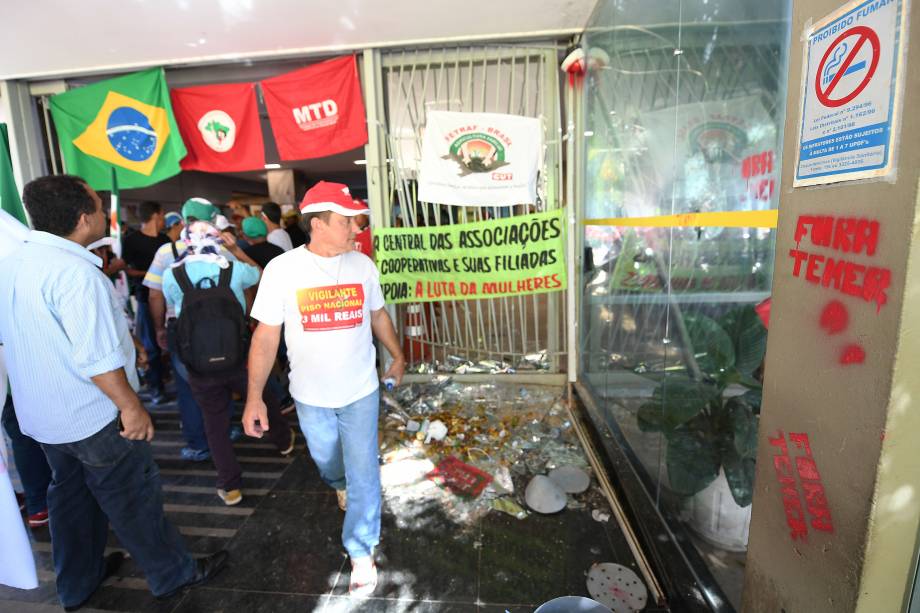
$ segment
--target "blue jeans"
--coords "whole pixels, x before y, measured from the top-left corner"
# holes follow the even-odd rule
[[[196,450],[208,450],[209,448],[206,436],[202,412],[194,398],[188,380],[188,370],[180,360],[176,351],[172,351],[170,355],[173,368],[177,397],[177,402],[182,429],[182,433],[189,447]]]
[[[63,607],[81,604],[97,589],[104,574],[104,552],[110,523],[119,540],[145,574],[151,591],[155,596],[167,593],[190,581],[195,576],[196,566],[178,532],[164,516],[160,476],[148,442],[129,441],[121,437],[116,419],[94,435],[80,441],[64,444],[41,444],[54,474],[48,493],[51,539],[58,595]]]
[[[44,511],[48,508],[47,501],[47,492],[51,477],[51,470],[39,443],[21,432],[15,412],[12,397],[7,397],[5,405],[2,410],[2,423],[10,438],[12,443],[13,458],[22,483],[25,497],[27,515],[31,515]]]
[[[155,393],[162,393],[164,387],[161,354],[159,346],[156,340],[156,335],[148,302],[138,300],[135,327],[136,334],[147,352],[148,364],[144,378],[148,388]]]
[[[316,407],[296,402],[297,415],[311,455],[322,478],[331,488],[347,490],[348,503],[342,533],[342,541],[350,557],[355,558],[371,555],[380,538],[381,494],[380,469],[378,458],[378,434],[379,395],[376,391],[346,406],[339,408]]]

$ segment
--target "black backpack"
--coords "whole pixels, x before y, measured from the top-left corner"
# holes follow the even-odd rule
[[[182,307],[176,326],[176,345],[179,358],[191,372],[200,375],[213,375],[235,370],[244,364],[248,351],[249,331],[243,309],[230,287],[233,263],[229,262],[229,267],[221,270],[217,284],[209,277],[202,278],[195,286],[191,283],[183,264],[173,269],[174,276],[183,293]]]

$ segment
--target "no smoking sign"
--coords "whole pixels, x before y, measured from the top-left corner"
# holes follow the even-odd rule
[[[906,25],[902,17],[906,0],[862,0],[849,3],[816,23],[806,31],[804,49],[800,136],[794,187],[884,176],[892,170],[891,144],[898,118],[897,88]]]
[[[825,53],[818,67],[815,82],[816,97],[825,107],[839,107],[851,101],[867,87],[879,64],[880,43],[878,36],[870,27],[856,26],[846,31],[835,40]]]

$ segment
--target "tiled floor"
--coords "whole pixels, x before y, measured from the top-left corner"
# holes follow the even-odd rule
[[[382,542],[378,551],[379,585],[374,598],[356,601],[347,596],[348,570],[340,539],[342,517],[333,494],[321,481],[301,442],[294,461],[279,458],[273,447],[244,438],[235,445],[245,473],[243,503],[235,508],[224,507],[214,494],[214,472],[210,462],[194,464],[177,459],[181,443],[175,411],[158,412],[154,451],[161,469],[168,517],[180,528],[193,554],[204,555],[225,547],[232,553],[227,569],[208,584],[160,603],[149,594],[142,576],[130,561],[92,597],[85,611],[138,611],[163,613],[334,612],[354,611],[419,612],[531,612],[541,603],[563,594],[587,595],[584,576],[594,562],[618,562],[635,568],[630,552],[615,523],[596,523],[589,510],[567,510],[552,516],[532,515],[523,521],[493,511],[473,526],[457,526],[432,504],[408,527],[399,528],[389,509],[384,509]],[[30,592],[0,587],[0,611],[14,613],[44,613],[58,610],[54,587],[48,530],[34,530],[36,556],[41,569],[41,587]],[[119,547],[113,536],[109,546]]]

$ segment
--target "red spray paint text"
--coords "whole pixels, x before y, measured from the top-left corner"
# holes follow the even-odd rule
[[[802,215],[797,220],[795,235],[796,247],[789,251],[789,256],[794,259],[793,276],[803,277],[807,282],[825,287],[831,287],[847,295],[857,297],[869,302],[875,302],[877,312],[887,301],[886,291],[891,282],[891,269],[860,264],[848,259],[831,257],[801,249],[799,244],[807,234],[813,247],[828,248],[847,254],[874,256],[878,245],[880,226],[878,221],[859,218],[836,218],[832,216],[820,216]]]
[[[786,434],[780,429],[774,437],[768,437],[769,443],[779,451],[773,457],[773,465],[781,488],[782,500],[786,518],[792,540],[807,541],[809,525],[812,529],[829,533],[835,533],[826,495],[815,460],[812,454],[808,435],[804,433],[789,433],[788,439],[792,444],[794,454],[791,456]],[[805,503],[803,508],[803,494]]]

